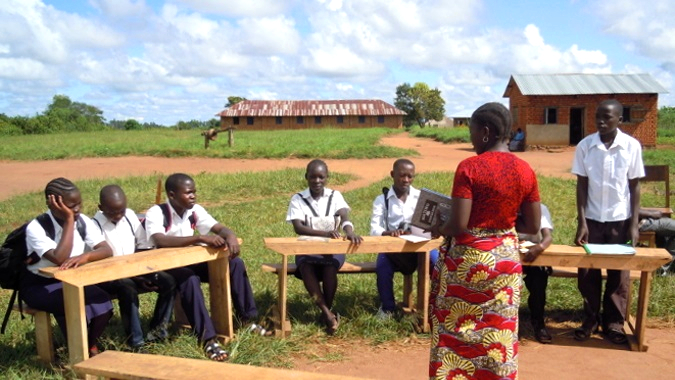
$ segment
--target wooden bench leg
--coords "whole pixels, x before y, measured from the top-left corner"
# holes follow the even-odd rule
[[[37,311],[34,316],[37,352],[39,360],[48,365],[55,362],[53,331],[53,328],[51,322],[51,317],[49,313],[42,311]]]
[[[404,275],[403,292],[403,305],[404,309],[413,310],[415,306],[413,298],[413,275]]]

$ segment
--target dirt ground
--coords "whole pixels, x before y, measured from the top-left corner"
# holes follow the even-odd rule
[[[650,349],[644,353],[630,352],[627,347],[612,345],[599,335],[584,343],[575,342],[571,334],[574,326],[552,325],[551,332],[555,338],[553,344],[541,345],[526,334],[521,340],[519,359],[520,379],[671,379],[675,361],[675,328],[666,329],[647,323],[646,342]],[[259,171],[304,167],[308,160],[289,159],[277,160],[250,160],[195,158],[120,157],[30,162],[0,161],[0,171],[4,178],[0,191],[0,201],[21,193],[41,190],[50,179],[61,176],[74,180],[89,178],[103,178],[162,173],[183,172],[187,173]],[[331,353],[330,357],[341,356],[343,360],[331,362],[309,358],[298,358],[295,368],[304,371],[341,374],[370,379],[402,380],[427,378],[429,340],[410,337],[397,342],[372,347],[365,342],[342,341],[337,339],[329,344],[315,347],[317,353]],[[418,172],[454,170],[459,161],[474,154],[469,144],[444,145],[425,139],[413,139],[404,134],[383,139],[383,144],[418,150],[420,157],[413,157]],[[356,174],[359,178],[343,186],[334,186],[343,191],[369,185],[389,175],[393,159],[376,159],[368,160],[348,159],[344,160],[326,160],[331,170]],[[516,154],[530,163],[538,174],[572,179],[570,171],[574,151],[572,147],[529,151]]]

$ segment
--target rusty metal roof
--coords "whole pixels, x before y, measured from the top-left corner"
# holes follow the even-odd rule
[[[632,94],[655,93],[669,93],[666,89],[662,86],[649,74],[555,74],[549,75],[539,74],[525,75],[518,74],[512,75],[503,96],[508,97],[515,84],[523,95],[581,95],[604,94]]]
[[[259,100],[247,100],[238,103],[220,112],[217,116],[226,117],[236,117],[259,116],[265,117],[304,116],[379,116],[405,115],[404,112],[381,100],[288,100],[284,101],[276,100],[271,101]]]

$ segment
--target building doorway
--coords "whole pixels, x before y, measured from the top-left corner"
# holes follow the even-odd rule
[[[569,137],[569,141],[570,145],[576,145],[583,139],[584,135],[584,108],[571,108],[570,111]]]

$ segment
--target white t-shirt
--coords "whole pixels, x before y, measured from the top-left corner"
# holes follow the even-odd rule
[[[388,204],[388,210],[385,209],[385,197],[383,193],[374,199],[370,223],[370,236],[381,236],[384,231],[389,230],[396,230],[403,223],[410,223],[416,207],[421,191],[411,186],[405,202],[401,201],[397,196],[393,188],[390,188],[387,194]],[[385,216],[385,211],[388,214]]]
[[[631,215],[628,180],[640,178],[645,176],[640,143],[632,137],[618,130],[612,145],[607,149],[601,140],[597,132],[586,137],[577,145],[571,173],[581,176],[588,177],[588,192],[586,210],[586,218],[600,222],[611,222],[627,220]]]
[[[121,256],[135,253],[137,248],[146,249],[151,247],[147,240],[145,230],[141,224],[135,212],[127,207],[125,215],[117,224],[112,223],[100,210],[94,215],[93,220],[101,230],[105,239],[113,250],[113,256]]]
[[[167,202],[171,216],[168,231],[164,228],[164,216],[160,206],[156,205],[150,208],[146,213],[145,226],[149,240],[154,243],[152,235],[159,233],[169,236],[182,237],[193,236],[196,229],[201,235],[205,235],[209,233],[214,225],[218,223],[202,206],[196,204],[190,209],[185,211],[183,215],[178,215],[169,202]],[[190,218],[194,211],[196,218],[196,224],[192,226]]]
[[[39,275],[39,268],[52,267],[57,266],[53,262],[41,258],[45,253],[56,248],[58,243],[61,239],[63,229],[54,218],[51,211],[47,211],[54,228],[55,236],[53,240],[49,237],[38,221],[35,219],[30,222],[26,229],[26,237],[27,251],[30,256],[33,252],[42,259],[26,268],[32,272]],[[77,230],[77,222],[74,223],[73,244],[70,257],[75,257],[83,254],[86,248],[92,249],[97,245],[105,240],[98,227],[88,216],[80,214],[80,217],[87,228],[84,241]]]
[[[334,216],[338,210],[345,208],[351,210],[339,191],[324,188],[323,196],[316,200],[311,196],[309,187],[298,194],[294,194],[291,199],[289,205],[286,218],[286,222],[290,223],[294,220],[300,220],[306,223],[309,218],[314,216],[313,209],[319,217],[330,216]],[[303,199],[307,200],[311,204],[310,208]],[[331,203],[329,208],[328,203],[332,193]]]

